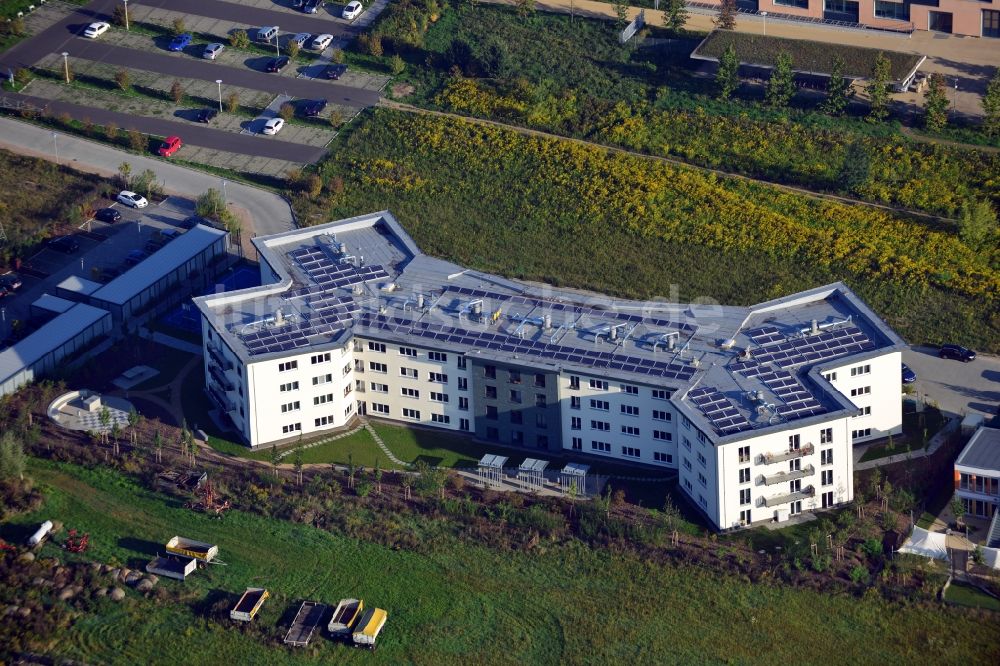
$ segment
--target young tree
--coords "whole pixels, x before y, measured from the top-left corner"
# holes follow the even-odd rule
[[[997,242],[998,218],[989,200],[978,200],[972,199],[964,202],[960,210],[959,223],[960,237],[967,246],[978,251],[996,247]]]
[[[883,122],[889,116],[889,88],[891,69],[891,63],[880,51],[876,57],[872,72],[872,77],[866,89],[869,96],[870,110],[866,120],[873,123]]]
[[[131,165],[127,162],[122,162],[118,168],[118,181],[121,188],[126,189],[131,189],[132,184],[131,169]]]
[[[522,18],[526,18],[535,11],[535,0],[516,0],[516,7],[518,16]]]
[[[293,464],[297,479],[298,486],[302,486],[302,481],[303,463],[301,445],[296,448]]]
[[[158,428],[154,433],[153,440],[153,446],[156,452],[156,458],[158,463],[162,462],[162,452],[163,442],[161,434]]]
[[[782,51],[777,58],[776,65],[771,74],[766,92],[766,100],[769,106],[776,108],[786,108],[796,92],[792,67],[792,57],[786,52]]]
[[[114,75],[114,79],[119,88],[124,91],[129,89],[130,83],[130,75],[127,69],[121,68]]]
[[[175,79],[172,83],[170,90],[170,95],[174,102],[180,104],[184,97],[184,90],[182,85],[180,81]]]
[[[832,116],[841,116],[846,109],[848,102],[848,79],[844,76],[845,62],[839,54],[834,57],[832,70],[828,84],[827,97],[821,105],[821,110],[825,113]]]
[[[718,99],[727,100],[738,87],[739,83],[738,69],[739,71],[739,62],[735,48],[732,44],[729,44],[719,59],[718,69],[716,75],[716,82],[718,89]]]
[[[278,115],[287,122],[294,117],[295,113],[295,106],[287,101],[286,103],[282,104],[279,110]]]
[[[278,475],[278,467],[281,460],[281,456],[277,448],[276,444],[272,444],[270,456],[270,463],[271,463],[274,475],[277,479]]]
[[[374,471],[374,477],[376,488],[376,493],[381,495],[381,481],[383,476],[383,472],[380,465],[380,460],[378,456],[376,456]]]
[[[146,152],[148,149],[148,137],[142,133],[135,129],[131,129],[128,131],[129,143],[132,149],[138,152]]]
[[[734,30],[736,25],[736,17],[737,9],[736,0],[722,0],[720,6],[718,16],[714,19],[714,23],[718,29],[727,30]]]
[[[353,461],[353,455],[350,451],[348,454],[348,464],[347,466],[349,478],[349,488],[354,489],[354,479],[356,471],[356,467]]]
[[[617,30],[622,31],[628,23],[628,13],[629,5],[628,0],[613,0],[613,4],[616,16],[616,24]]]
[[[172,26],[173,35],[177,36],[186,32],[186,25],[184,19],[181,17],[173,19]]]
[[[23,481],[23,476],[27,460],[22,442],[17,439],[12,432],[8,431],[0,435],[0,479],[11,479],[15,477]]]
[[[951,511],[955,517],[957,525],[964,522],[965,508],[962,500],[957,494],[953,496],[950,505]]]
[[[137,439],[136,430],[141,418],[134,406],[129,409],[127,418],[129,429],[130,442],[134,447]]]
[[[246,31],[238,28],[230,33],[229,42],[232,47],[238,49],[246,49],[249,47],[250,41],[249,37]]]
[[[233,113],[237,111],[239,107],[240,102],[238,93],[232,92],[226,97],[225,102],[225,107],[228,112]]]
[[[294,61],[300,52],[301,48],[298,42],[292,41],[286,45],[285,50],[290,59]]]
[[[391,72],[395,77],[402,73],[405,69],[405,63],[402,58],[398,54],[394,54],[390,60],[389,66]]]
[[[689,17],[689,13],[684,0],[667,0],[667,4],[663,16],[663,21],[664,27],[671,31],[675,35],[683,33],[687,21]]]
[[[924,97],[925,101],[924,108],[925,113],[924,123],[926,130],[934,132],[941,131],[947,124],[948,99],[945,90],[945,80],[943,75],[939,73],[932,73],[929,79],[929,83]]]
[[[984,113],[983,120],[983,129],[988,136],[992,137],[996,137],[1000,136],[1000,67],[998,67],[989,83],[982,99],[982,105]]]
[[[120,4],[116,4],[112,14],[112,18],[111,22],[116,26],[125,27],[125,13],[124,6]]]

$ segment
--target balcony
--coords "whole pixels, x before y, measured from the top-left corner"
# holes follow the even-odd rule
[[[226,358],[220,349],[210,344],[207,348],[210,358],[224,370],[228,371],[233,370],[234,366],[232,362]]]
[[[213,380],[223,389],[228,392],[234,390],[234,385],[218,367],[214,365],[208,365],[209,373]]]
[[[762,475],[760,478],[765,486],[771,486],[783,482],[787,482],[813,475],[815,470],[813,465],[808,465],[799,470],[785,471],[767,475]]]
[[[213,385],[209,383],[209,394],[215,401],[222,411],[227,413],[235,410],[236,408],[234,404],[222,393]]]
[[[811,498],[815,496],[815,491],[814,487],[810,485],[800,491],[783,494],[767,498],[763,498],[763,503],[765,507],[771,507],[796,501]]]
[[[807,444],[798,449],[789,449],[780,453],[773,453],[763,454],[758,457],[758,464],[771,464],[778,463],[813,454],[815,449],[812,444]]]

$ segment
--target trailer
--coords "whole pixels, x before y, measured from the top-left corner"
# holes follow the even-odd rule
[[[145,568],[148,573],[159,575],[183,581],[196,570],[197,564],[197,560],[188,557],[168,556],[163,557],[157,557],[148,563]]]
[[[188,539],[179,536],[175,536],[167,542],[165,547],[168,553],[184,556],[206,563],[211,562],[218,554],[218,546],[206,543]]]
[[[258,612],[269,595],[268,591],[263,588],[247,588],[235,606],[230,613],[231,620],[250,622]]]
[[[296,614],[291,626],[284,639],[284,643],[297,647],[304,647],[308,645],[316,628],[320,624],[327,609],[327,605],[311,601],[304,601]]]
[[[364,612],[355,625],[352,636],[353,642],[356,646],[374,649],[376,640],[386,621],[387,617],[387,611],[377,608],[372,608]]]
[[[52,530],[54,525],[50,520],[45,520],[39,527],[29,538],[27,542],[30,547],[35,547],[42,543]]]
[[[363,610],[363,601],[355,599],[342,599],[338,604],[328,625],[328,631],[332,637],[347,640],[349,640],[352,628]]]

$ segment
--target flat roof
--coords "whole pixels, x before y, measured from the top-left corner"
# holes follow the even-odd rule
[[[519,471],[528,471],[543,472],[550,462],[543,460],[530,458],[526,458],[519,466]]]
[[[110,313],[105,310],[85,304],[75,304],[74,306],[45,324],[36,331],[0,353],[0,381],[4,381],[35,363],[47,354],[63,345],[87,328],[105,317],[110,317]]]
[[[58,284],[57,288],[79,294],[89,295],[101,289],[103,285],[79,276],[71,275]]]
[[[957,459],[955,465],[960,466],[1000,472],[1000,429],[981,426],[972,436]]]
[[[63,313],[70,309],[75,303],[72,301],[45,293],[32,303],[31,307],[37,308],[57,313]]]
[[[226,231],[199,224],[169,242],[146,259],[99,289],[92,294],[92,298],[118,305],[123,305],[177,268],[209,247],[221,237],[226,235]]]
[[[493,454],[485,454],[478,463],[480,467],[501,468],[505,465],[508,459],[507,457]]]
[[[828,420],[831,414],[855,413],[856,407],[821,377],[823,368],[901,350],[906,344],[843,283],[833,283],[751,306],[728,306],[710,302],[674,303],[661,300],[638,301],[613,298],[602,294],[504,278],[425,255],[388,210],[252,240],[264,261],[278,277],[269,285],[195,298],[194,302],[228,345],[245,362],[274,359],[335,345],[354,335],[459,354],[484,362],[511,363],[544,371],[595,375],[611,381],[665,388],[680,411],[713,437],[745,437],[753,431],[804,419]]]

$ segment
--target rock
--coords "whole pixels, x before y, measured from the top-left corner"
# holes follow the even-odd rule
[[[107,595],[107,589],[103,587],[101,587],[94,591],[95,596],[99,597],[103,597]]]
[[[76,594],[76,590],[72,586],[64,588],[60,591],[57,597],[60,601],[65,601],[71,598]]]
[[[136,586],[136,590],[140,592],[147,592],[153,589],[154,583],[147,579],[141,579]]]
[[[20,555],[19,560],[23,562],[32,562],[36,559],[34,553],[29,552],[25,552]]]
[[[97,573],[101,571],[103,565],[101,563],[97,562],[92,562],[90,565],[93,572]]]
[[[123,578],[125,583],[131,586],[138,584],[140,580],[142,580],[142,575],[139,571],[130,570]]]
[[[116,601],[120,601],[124,599],[126,595],[125,590],[119,587],[115,587],[110,591],[109,596],[112,600]]]
[[[103,564],[102,563],[101,568],[102,573],[106,573],[110,572],[113,568],[109,565],[107,564]]]
[[[121,572],[121,568],[112,568],[107,572],[110,577],[114,580],[117,580]]]
[[[30,607],[22,607],[18,608],[17,613],[23,617],[26,617],[30,615],[32,611]]]
[[[35,577],[32,581],[32,585],[38,587],[38,586],[42,586],[46,583],[45,579],[39,576],[40,577]]]
[[[159,582],[159,578],[157,575],[153,574],[148,574],[145,576],[145,580],[149,580],[153,585],[155,585]]]
[[[4,615],[11,615],[15,613],[17,611],[18,607],[15,605],[9,605],[5,610]]]

